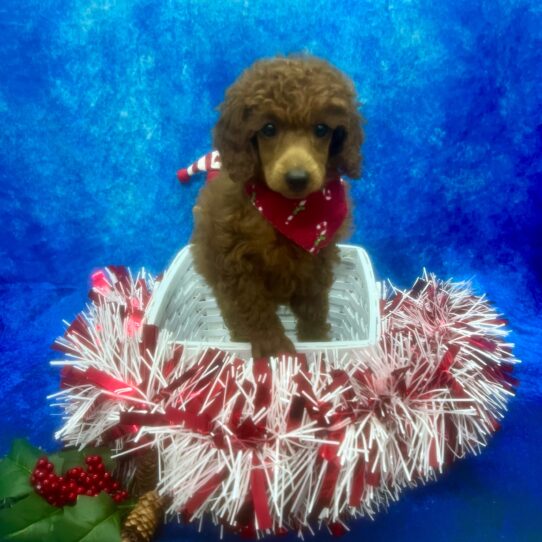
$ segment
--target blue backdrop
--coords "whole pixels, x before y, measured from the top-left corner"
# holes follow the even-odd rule
[[[542,9],[539,0],[354,1],[296,0],[277,2],[199,0],[158,2],[147,0],[3,0],[0,9],[0,177],[2,233],[0,237],[1,366],[0,383],[1,454],[15,435],[29,436],[36,444],[54,447],[51,436],[60,421],[51,415],[44,396],[57,390],[59,374],[48,366],[50,344],[85,303],[89,272],[110,262],[160,272],[190,236],[197,183],[181,189],[173,173],[210,149],[210,134],[224,90],[248,64],[261,57],[304,50],[325,57],[349,74],[357,85],[367,120],[364,177],[353,186],[357,226],[352,240],[368,248],[379,278],[389,278],[402,287],[409,286],[424,266],[443,278],[472,279],[478,292],[485,292],[509,320],[520,365],[521,387],[499,432],[482,455],[459,462],[439,482],[409,492],[378,519],[355,522],[349,540],[388,541],[542,541],[542,469],[540,461],[542,441],[541,295],[542,253]],[[189,529],[172,526],[162,531],[161,542],[181,537],[205,540]]]

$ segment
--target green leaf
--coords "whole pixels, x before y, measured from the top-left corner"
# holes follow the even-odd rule
[[[34,492],[30,482],[30,476],[39,457],[46,455],[44,451],[31,446],[25,440],[15,440],[7,457],[0,461],[0,500],[8,501],[6,508],[0,510],[0,540],[23,542],[120,542],[121,516],[129,506],[127,502],[121,511],[105,492],[96,497],[79,496],[75,506],[67,506],[63,509],[51,506],[40,496]],[[49,460],[54,464],[57,473],[65,474],[69,469],[78,466],[85,466],[85,457],[89,455],[98,455],[102,457],[108,471],[112,471],[115,465],[110,456],[110,451],[103,448],[86,448],[81,451],[68,449],[49,456]]]
[[[25,498],[19,501],[9,508],[0,510],[0,540],[5,540],[21,542],[43,542],[56,540],[50,536],[55,522],[62,514],[62,509],[50,505],[41,497],[35,493],[32,493]]]
[[[76,505],[72,507],[65,507],[63,516],[56,522],[50,540],[56,542],[121,542],[121,524],[120,515],[114,502],[107,494],[103,493],[95,497],[79,496]]]
[[[0,463],[0,499],[12,499],[24,497],[30,493],[33,489],[30,482],[30,477],[37,461],[40,456],[44,455],[44,452],[38,448],[32,447],[26,440],[18,439],[13,442],[11,450],[7,456]]]

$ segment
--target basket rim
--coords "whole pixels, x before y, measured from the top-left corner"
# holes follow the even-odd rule
[[[365,348],[377,344],[381,332],[380,301],[381,294],[380,283],[375,280],[373,268],[367,252],[360,246],[349,244],[338,244],[341,253],[353,252],[358,259],[361,267],[364,271],[364,278],[366,282],[368,298],[367,303],[369,311],[368,326],[368,335],[366,339],[357,340],[314,342],[293,340],[294,347],[300,352],[319,350],[336,350]],[[187,256],[190,257],[191,244],[186,244],[176,255],[167,268],[161,280],[157,282],[144,315],[144,323],[154,325],[160,320],[165,305],[163,302],[170,288],[177,283],[177,276],[181,269],[181,264]],[[205,341],[200,341],[176,339],[175,342],[183,345],[187,348],[201,348],[206,346],[221,349],[227,351],[250,351],[250,343],[229,341],[213,343]]]

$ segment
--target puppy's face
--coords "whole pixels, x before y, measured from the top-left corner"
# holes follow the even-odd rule
[[[332,139],[337,127],[329,126],[335,122],[325,114],[314,116],[315,121],[306,126],[293,126],[272,116],[265,119],[256,135],[256,143],[260,161],[261,174],[268,187],[288,198],[304,198],[314,192],[322,189],[326,181],[328,161]]]
[[[339,71],[324,60],[302,56],[261,60],[244,72],[228,90],[224,101],[220,108],[220,116],[214,131],[214,143],[221,156],[223,166],[232,181],[241,183],[256,178],[262,179],[273,190],[289,198],[303,198],[322,188],[328,178],[340,174],[355,178],[360,176],[361,159],[360,148],[363,141],[363,135],[357,99],[352,82]]]

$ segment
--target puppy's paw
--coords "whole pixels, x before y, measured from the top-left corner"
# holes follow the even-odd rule
[[[327,342],[331,341],[331,327],[327,322],[318,324],[311,322],[299,322],[297,328],[297,335],[299,340],[305,342]]]
[[[291,340],[285,335],[280,336],[271,336],[254,338],[251,342],[252,350],[252,357],[256,359],[264,357],[275,356],[281,354],[296,354],[295,348]]]

